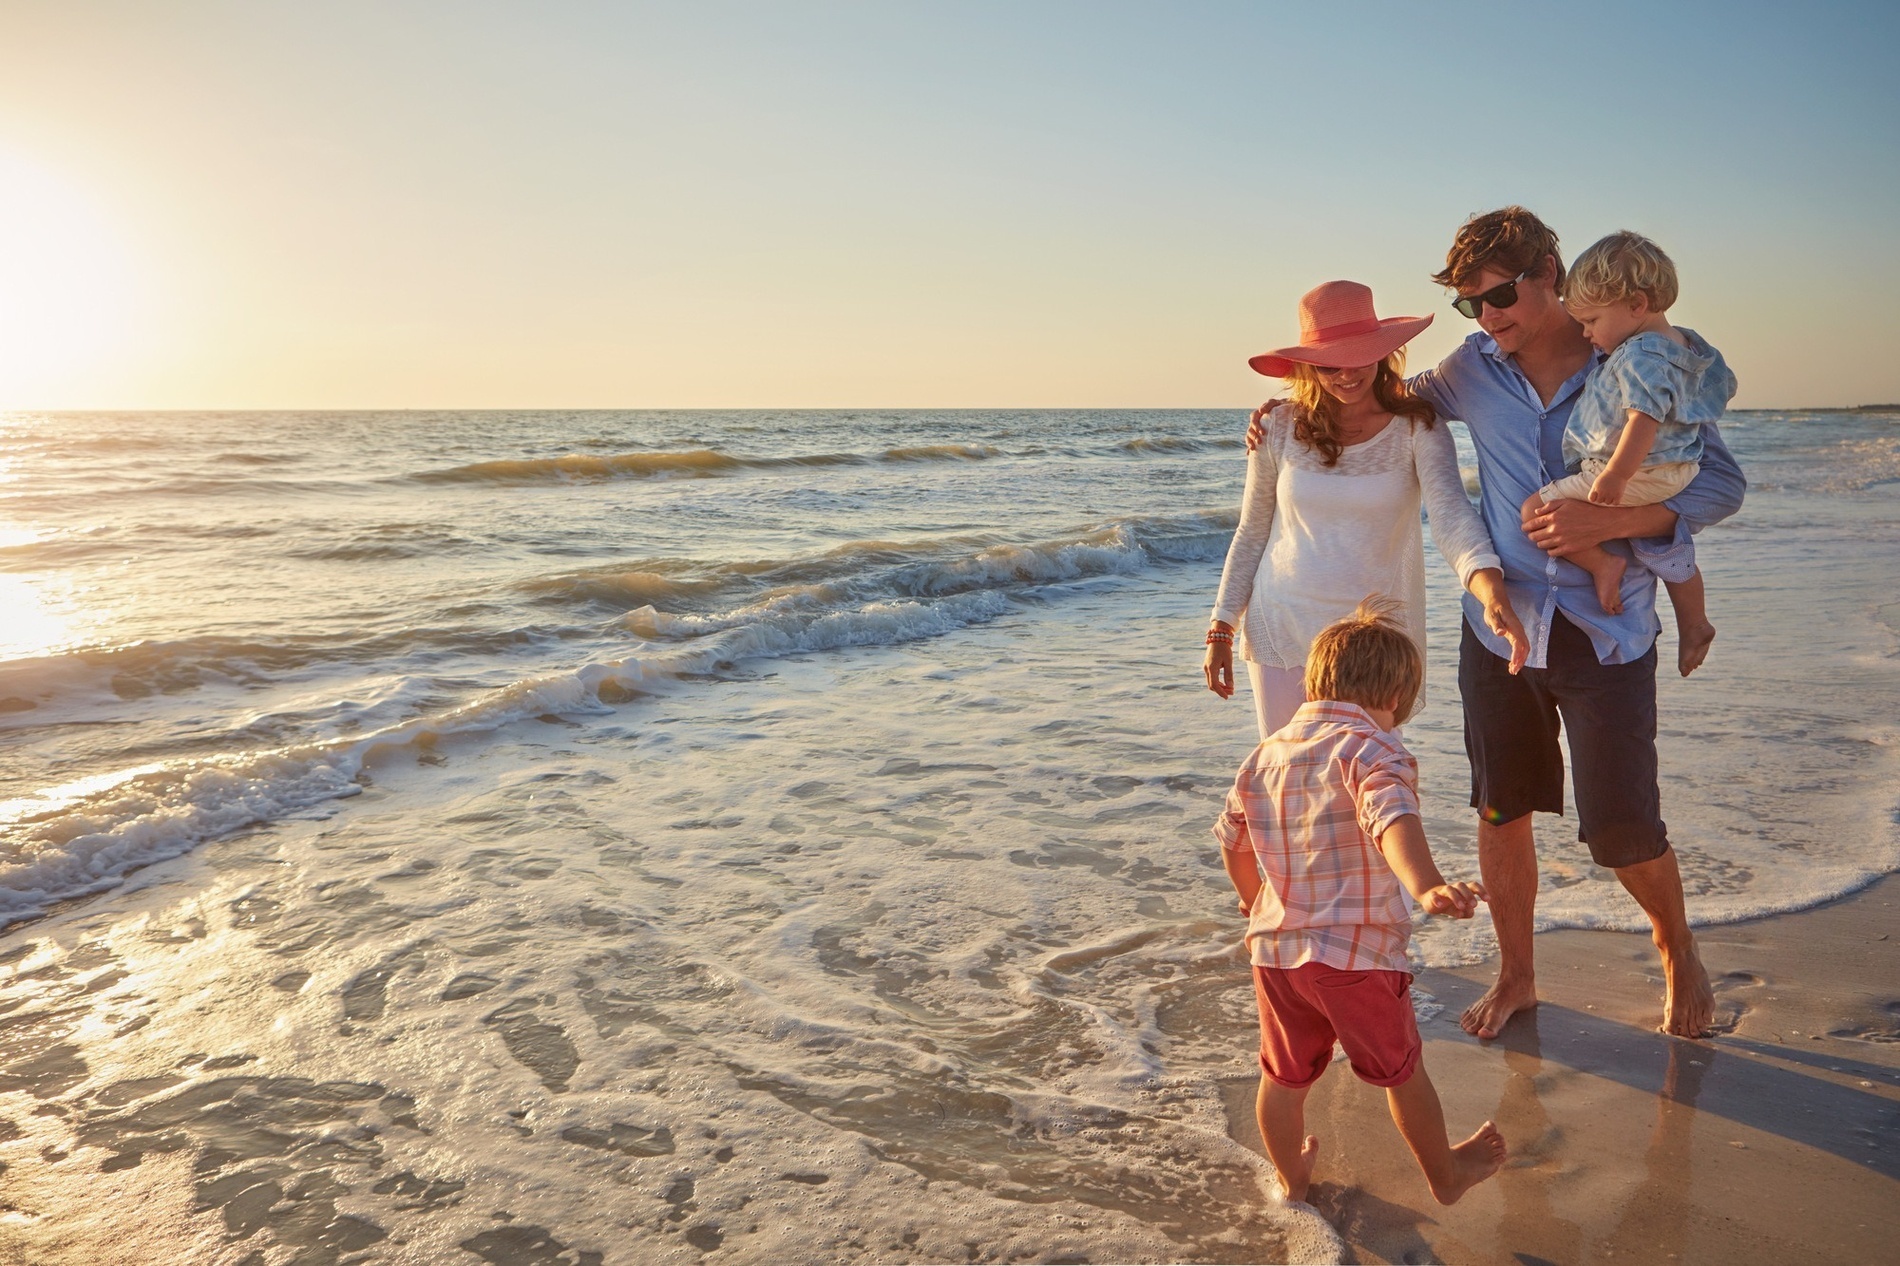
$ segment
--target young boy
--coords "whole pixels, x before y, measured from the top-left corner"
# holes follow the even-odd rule
[[[1665,315],[1679,294],[1675,265],[1653,241],[1624,230],[1598,241],[1577,257],[1564,283],[1563,303],[1593,345],[1608,356],[1586,380],[1563,437],[1563,453],[1570,475],[1543,488],[1524,503],[1527,516],[1542,502],[1569,499],[1613,506],[1654,505],[1678,494],[1698,473],[1702,451],[1701,424],[1719,420],[1737,384],[1719,352],[1692,331],[1671,326]],[[1704,661],[1716,632],[1707,617],[1701,573],[1689,562],[1686,579],[1665,581],[1677,616],[1679,672],[1686,677]],[[1608,614],[1620,614],[1625,559],[1598,546],[1562,555],[1591,573],[1600,603]]]
[[[1436,1092],[1422,1066],[1406,954],[1412,924],[1400,884],[1429,912],[1469,919],[1485,893],[1477,883],[1447,884],[1431,858],[1419,818],[1415,761],[1393,732],[1417,697],[1424,669],[1416,646],[1388,614],[1394,603],[1369,597],[1351,616],[1322,630],[1312,645],[1305,668],[1306,703],[1242,765],[1214,831],[1244,910],[1261,1028],[1258,1124],[1287,1199],[1305,1200],[1318,1151],[1318,1138],[1305,1134],[1303,1104],[1309,1089],[1328,1068],[1336,1038],[1361,1080],[1386,1088],[1391,1113],[1440,1203],[1451,1204],[1502,1166],[1507,1147],[1491,1121],[1458,1145],[1450,1143]]]

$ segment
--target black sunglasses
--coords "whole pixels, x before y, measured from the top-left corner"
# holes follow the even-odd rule
[[[1527,270],[1510,281],[1499,285],[1479,294],[1456,299],[1452,305],[1457,312],[1470,319],[1477,319],[1486,305],[1499,309],[1508,309],[1518,301],[1517,284],[1531,275],[1532,270]]]

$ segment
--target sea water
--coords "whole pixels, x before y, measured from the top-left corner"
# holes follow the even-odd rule
[[[1268,1260],[1327,1257],[1335,1242],[1313,1216],[1263,1199],[1266,1164],[1230,1139],[1216,1081],[1250,1075],[1254,1031],[1237,915],[1208,828],[1253,733],[1250,707],[1204,690],[1201,638],[1244,478],[1243,417],[1227,411],[753,412],[4,415],[0,420],[0,1132],[2,1238],[69,1254],[222,1261]],[[1698,923],[1812,906],[1897,868],[1900,414],[1735,413],[1723,429],[1752,482],[1745,511],[1699,538],[1718,641],[1693,679],[1661,673],[1663,804]],[[1405,730],[1420,760],[1427,832],[1448,876],[1477,869],[1456,693],[1456,582],[1430,557],[1430,704]],[[1540,819],[1540,927],[1640,928],[1641,914],[1575,840],[1574,819]],[[1421,964],[1470,963],[1494,948],[1486,919],[1420,926]]]

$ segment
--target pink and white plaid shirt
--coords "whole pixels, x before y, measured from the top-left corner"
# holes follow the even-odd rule
[[[1241,767],[1213,833],[1225,850],[1252,849],[1266,877],[1252,910],[1246,937],[1254,965],[1288,969],[1318,961],[1343,970],[1409,970],[1405,953],[1412,925],[1403,888],[1376,845],[1379,835],[1401,816],[1418,813],[1416,761],[1395,735],[1380,730],[1365,710],[1351,703],[1320,701],[1304,703],[1287,725],[1261,744]]]

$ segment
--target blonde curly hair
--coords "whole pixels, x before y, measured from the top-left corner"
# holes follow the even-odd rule
[[[1679,294],[1678,276],[1672,260],[1654,241],[1624,229],[1596,241],[1575,259],[1562,288],[1563,300],[1596,308],[1643,295],[1651,312],[1665,312],[1674,304]]]

